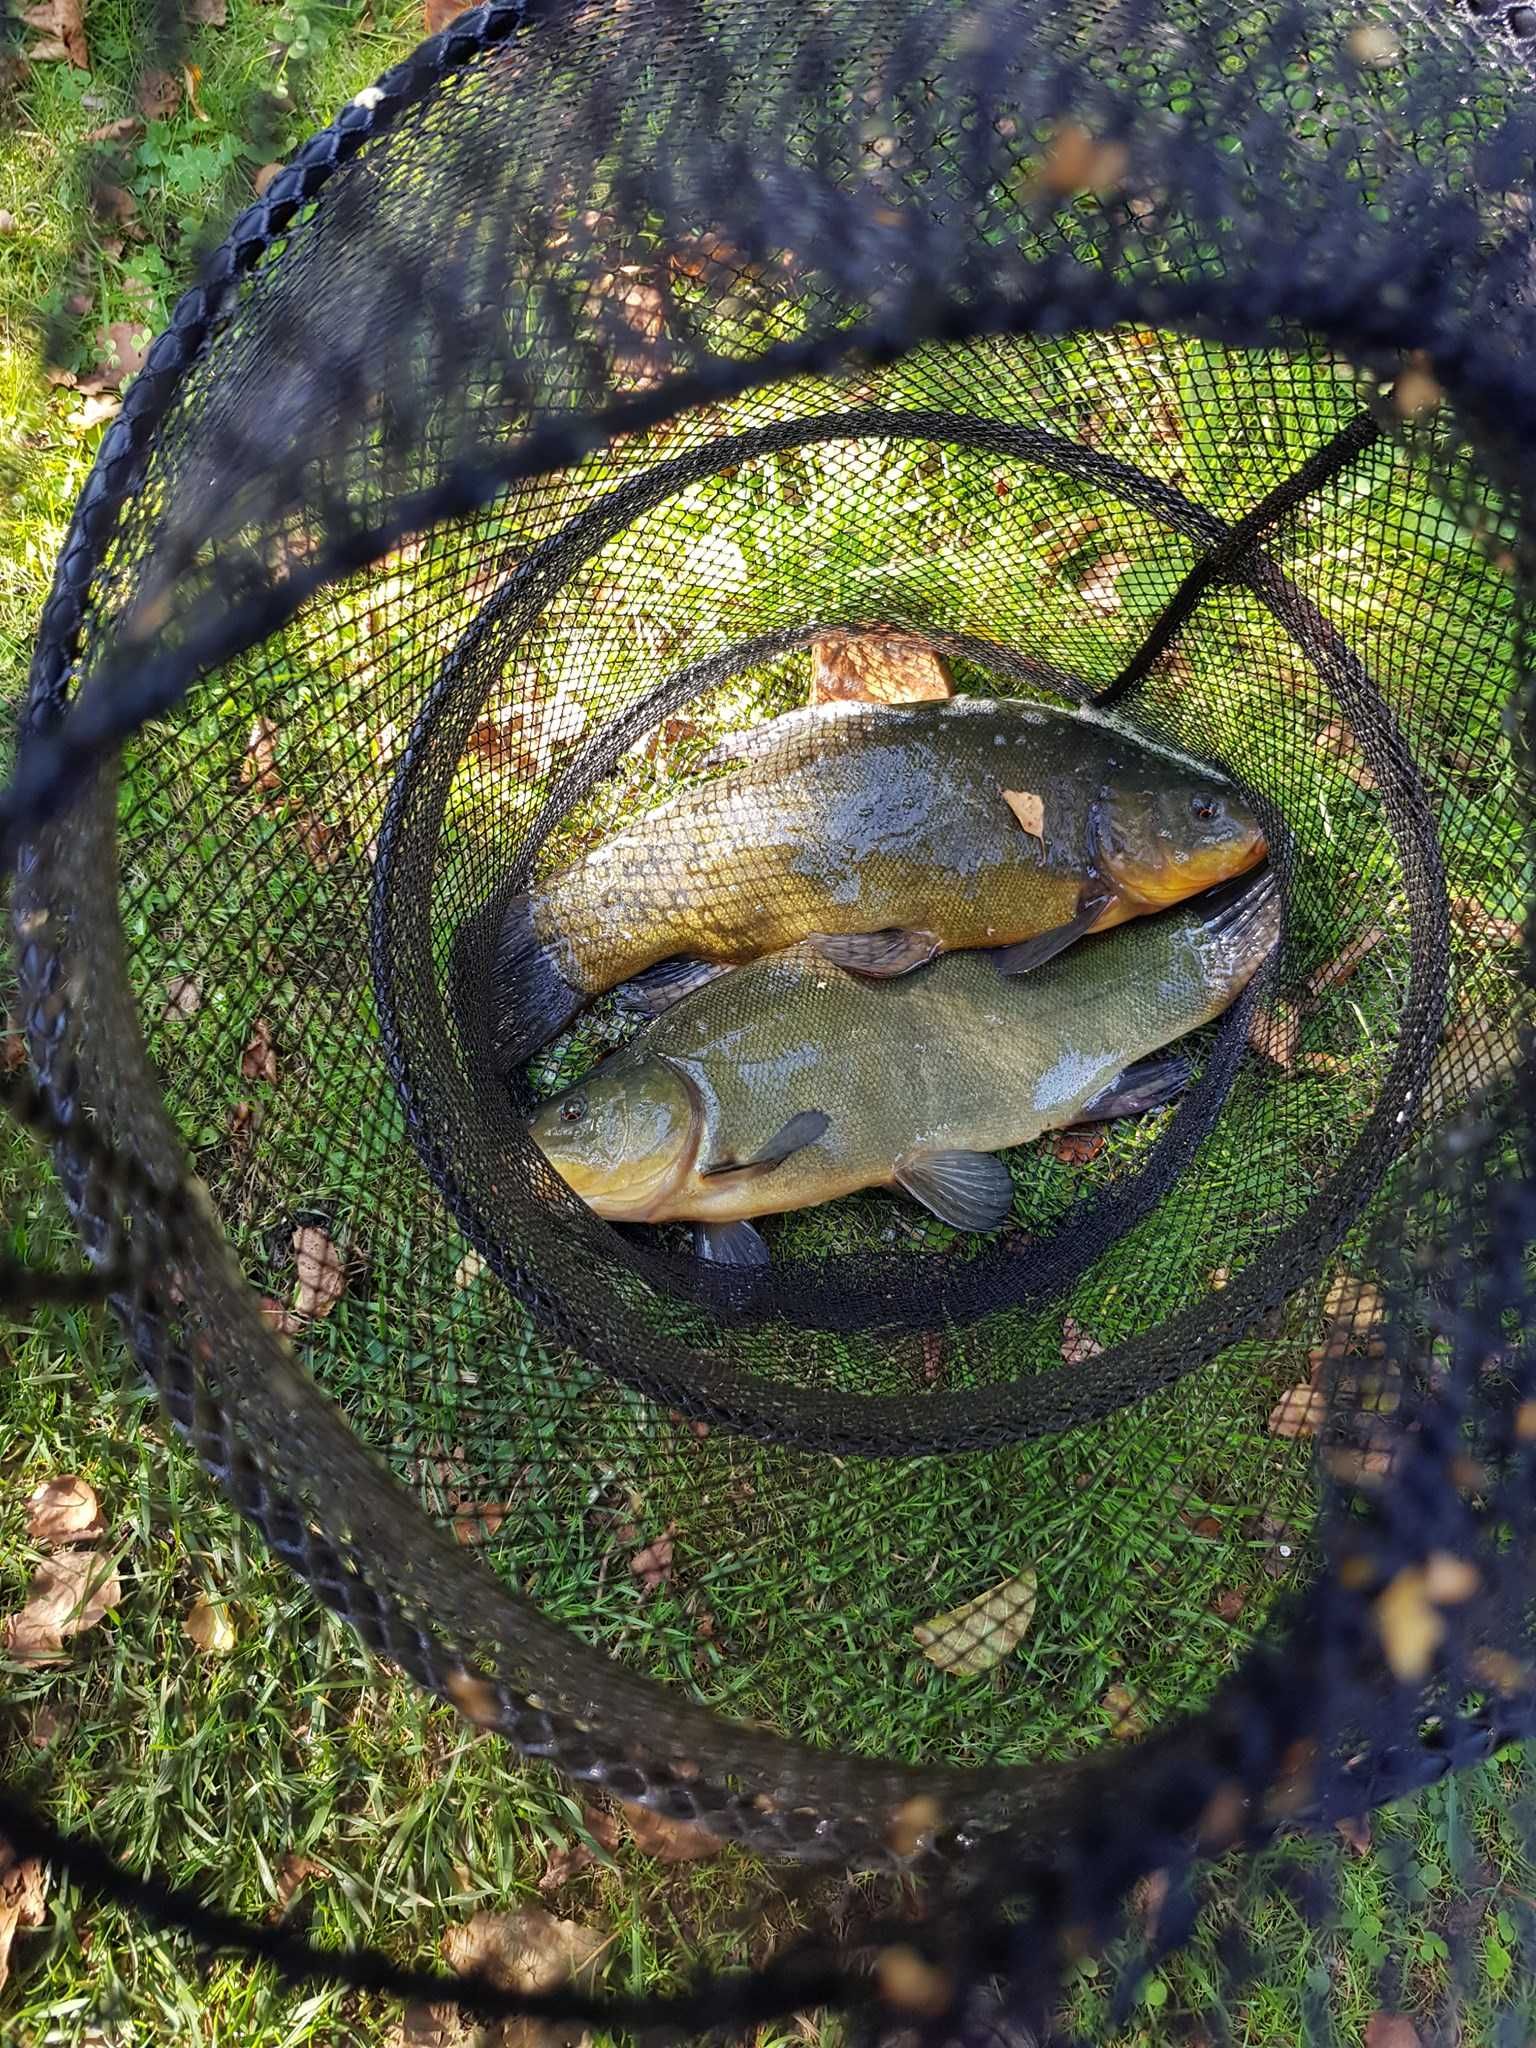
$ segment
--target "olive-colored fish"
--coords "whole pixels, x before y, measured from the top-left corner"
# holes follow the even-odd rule
[[[813,1206],[868,1187],[898,1186],[957,1228],[993,1229],[1011,1208],[1012,1180],[995,1153],[1054,1128],[1157,1106],[1185,1083],[1188,1061],[1147,1057],[1222,1012],[1247,984],[1279,936],[1279,895],[1270,872],[1084,944],[1025,979],[1002,976],[989,952],[960,952],[886,986],[841,970],[806,943],[747,965],[685,997],[574,1088],[540,1107],[531,1134],[557,1172],[600,1216],[631,1221],[694,1220],[701,1254],[735,1264],[759,1264],[767,1254],[745,1218]]]
[[[1002,948],[1008,972],[1028,972],[1084,934],[1186,899],[1255,865],[1266,849],[1257,821],[1218,772],[1182,755],[1152,748],[1103,718],[1010,699],[970,698],[897,707],[842,702],[790,714],[731,738],[710,759],[730,772],[694,785],[512,903],[501,927],[496,974],[497,1039],[505,1059],[523,1059],[561,1028],[586,1001],[676,954],[735,964],[811,939],[830,962],[872,977],[896,977],[951,949]]]

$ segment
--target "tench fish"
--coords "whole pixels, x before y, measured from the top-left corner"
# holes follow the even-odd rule
[[[530,1125],[532,1138],[567,1184],[602,1217],[635,1222],[693,1220],[700,1255],[734,1265],[762,1264],[767,1250],[746,1219],[821,1204],[862,1189],[897,1186],[955,1227],[981,1231],[996,1227],[1012,1207],[1012,1178],[995,1153],[1059,1127],[1154,1108],[1187,1080],[1187,1060],[1147,1058],[1226,1009],[1254,975],[1279,936],[1279,894],[1269,869],[1200,900],[1090,940],[1025,979],[1002,976],[990,952],[956,953],[883,985],[837,967],[806,943],[750,963],[686,996],[579,1084],[541,1106]]]
[[[1141,741],[1105,719],[1014,699],[961,698],[896,707],[846,701],[789,714],[730,738],[708,760],[730,772],[695,784],[510,904],[500,929],[495,975],[498,1050],[508,1062],[527,1058],[591,999],[676,954],[734,965],[809,939],[830,963],[872,977],[897,977],[952,949],[999,948],[1008,972],[1029,972],[1083,935],[1181,901],[1254,866],[1267,850],[1258,822],[1216,769]]]

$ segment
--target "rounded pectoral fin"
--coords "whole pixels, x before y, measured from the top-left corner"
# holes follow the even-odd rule
[[[771,1170],[797,1151],[817,1141],[830,1126],[830,1117],[821,1110],[806,1110],[793,1115],[760,1149],[745,1161],[726,1156],[699,1168],[700,1178],[716,1178],[728,1175],[758,1174]]]
[[[1006,1166],[995,1155],[969,1150],[950,1149],[912,1153],[898,1162],[894,1176],[897,1185],[946,1223],[963,1230],[988,1231],[998,1227],[1012,1210],[1013,1184]]]
[[[1016,977],[1030,972],[1066,950],[1095,927],[1115,900],[1113,892],[1099,889],[1084,894],[1074,917],[1066,923],[1030,939],[995,950],[994,959],[999,973],[1009,977]]]

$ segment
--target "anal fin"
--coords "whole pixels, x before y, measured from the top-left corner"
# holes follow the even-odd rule
[[[697,1223],[694,1227],[694,1254],[702,1261],[734,1269],[761,1269],[771,1262],[766,1242],[750,1223],[738,1221],[726,1223]]]
[[[898,1162],[894,1178],[897,1184],[940,1219],[958,1229],[988,1231],[998,1227],[1011,1211],[1014,1191],[1011,1176],[1002,1161],[993,1154],[955,1149],[921,1152],[910,1155]]]
[[[717,1178],[728,1175],[742,1175],[763,1173],[777,1166],[794,1153],[817,1141],[829,1128],[831,1120],[826,1111],[805,1110],[792,1117],[748,1160],[720,1159],[699,1168],[700,1178]]]
[[[999,973],[1009,977],[1016,977],[1031,972],[1066,950],[1093,929],[1113,900],[1111,893],[1101,893],[1083,900],[1073,918],[1064,924],[1030,939],[995,950],[994,959]]]
[[[809,941],[831,964],[870,978],[896,978],[929,962],[940,949],[940,939],[928,930],[890,927],[864,934],[812,934]]]

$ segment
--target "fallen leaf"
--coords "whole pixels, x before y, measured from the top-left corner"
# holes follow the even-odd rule
[[[1334,958],[1312,974],[1307,984],[1309,993],[1315,996],[1342,985],[1349,980],[1368,956],[1387,936],[1381,927],[1372,925],[1355,935]]]
[[[108,182],[94,185],[91,196],[93,208],[100,219],[124,223],[134,220],[137,214],[137,202],[133,194],[124,187]]]
[[[1408,2016],[1378,2011],[1371,2014],[1367,2022],[1364,2037],[1364,2048],[1421,2048],[1420,2036],[1414,2023]]]
[[[920,1334],[921,1358],[920,1377],[924,1385],[936,1385],[943,1375],[944,1355],[944,1339],[939,1331],[926,1331]]]
[[[1092,1358],[1102,1354],[1105,1348],[1099,1340],[1069,1316],[1063,1320],[1062,1338],[1060,1348],[1063,1362],[1069,1366],[1083,1363]]]
[[[585,731],[588,720],[587,709],[571,697],[558,697],[537,702],[502,706],[483,715],[470,730],[467,742],[469,750],[491,767],[509,767],[521,776],[536,777],[545,774],[570,752]]]
[[[1220,1590],[1214,1595],[1210,1603],[1211,1611],[1228,1624],[1233,1624],[1241,1617],[1246,1605],[1246,1597],[1242,1591],[1234,1588]]]
[[[1360,757],[1358,747],[1349,728],[1339,720],[1325,726],[1315,737],[1315,746],[1330,759],[1338,769],[1363,790],[1375,790],[1374,776]]]
[[[240,770],[240,781],[266,791],[274,790],[281,785],[276,765],[276,745],[278,729],[272,721],[264,717],[258,717],[251,726]]]
[[[1130,557],[1112,552],[1100,557],[1077,586],[1078,594],[1091,612],[1104,617],[1112,616],[1124,608],[1124,600],[1117,587],[1120,575],[1131,566]]]
[[[1503,944],[1516,944],[1523,937],[1524,925],[1520,920],[1493,914],[1478,899],[1463,895],[1453,895],[1448,899],[1452,920],[1470,936],[1496,939]]]
[[[1385,1319],[1388,1307],[1380,1288],[1370,1281],[1340,1272],[1332,1281],[1322,1307],[1325,1319],[1333,1323],[1348,1323],[1355,1332],[1374,1326]]]
[[[914,1637],[923,1655],[940,1669],[962,1676],[974,1676],[989,1670],[1013,1652],[1029,1630],[1036,1604],[1037,1574],[1028,1568],[992,1589],[914,1629]]]
[[[67,423],[72,432],[85,433],[115,418],[120,409],[121,401],[114,393],[105,393],[85,395],[79,408],[70,414]]]
[[[259,1107],[250,1101],[243,1100],[236,1103],[231,1117],[229,1137],[232,1152],[237,1158],[249,1149],[260,1126],[261,1118]]]
[[[462,1545],[469,1546],[481,1544],[494,1537],[506,1517],[506,1507],[498,1502],[476,1502],[459,1505],[453,1516],[453,1530],[456,1540]]]
[[[1129,1902],[1145,1940],[1152,1943],[1156,1938],[1158,1926],[1170,1889],[1170,1877],[1166,1870],[1159,1869],[1148,1873],[1133,1886]]]
[[[652,1542],[633,1553],[629,1559],[629,1569],[641,1582],[646,1591],[654,1591],[670,1580],[673,1560],[675,1525],[669,1524],[666,1530]]]
[[[223,1602],[211,1600],[205,1595],[199,1595],[188,1610],[183,1622],[183,1632],[202,1653],[209,1655],[228,1655],[237,1645],[237,1635],[227,1608]]]
[[[216,27],[226,26],[227,20],[227,0],[184,0],[184,12],[186,20],[191,23]]]
[[[174,1016],[189,1019],[197,1014],[201,1004],[201,987],[197,977],[190,975],[176,976],[170,983],[164,1012],[167,1017]]]
[[[4,1988],[9,1976],[9,1958],[15,1933],[19,1930],[34,1930],[43,1926],[46,1918],[47,1869],[42,1862],[34,1858],[19,1858],[5,1839],[0,1836],[0,1989]]]
[[[809,700],[812,706],[837,701],[864,701],[893,704],[949,699],[955,695],[952,676],[943,657],[917,637],[888,630],[828,635],[811,642],[812,672]]]
[[[1005,788],[1002,792],[1003,798],[1026,834],[1043,840],[1045,826],[1043,798],[1035,792],[1010,790]]]
[[[41,0],[39,4],[20,10],[20,20],[38,33],[42,40],[27,50],[26,55],[30,61],[67,61],[76,68],[89,69],[90,63],[83,22],[83,0]]]
[[[268,1295],[263,1295],[257,1300],[257,1314],[270,1327],[280,1334],[292,1337],[301,1333],[305,1327],[304,1321],[283,1303]]]
[[[335,866],[344,851],[345,833],[343,827],[326,823],[303,808],[294,813],[294,823],[299,842],[317,870],[324,872]]]
[[[486,1269],[486,1261],[478,1251],[472,1247],[466,1251],[455,1269],[453,1277],[453,1286],[457,1289],[463,1289],[473,1284]]]
[[[45,1662],[58,1653],[64,1641],[95,1626],[122,1599],[121,1581],[109,1563],[91,1552],[69,1550],[45,1562],[34,1576],[26,1606],[6,1620],[0,1641],[8,1654],[21,1663]]]
[[[277,1918],[285,1911],[305,1882],[312,1879],[326,1879],[331,1875],[327,1865],[291,1849],[282,1856],[275,1873],[275,1902],[271,1918]]]
[[[1058,127],[1048,146],[1037,176],[1043,190],[1062,199],[1091,191],[1102,195],[1117,187],[1127,167],[1128,153],[1123,143],[1101,139],[1081,123],[1067,122]]]
[[[1287,1439],[1309,1438],[1315,1434],[1325,1418],[1327,1403],[1323,1392],[1306,1382],[1290,1388],[1270,1412],[1267,1428],[1270,1434]]]
[[[482,1971],[493,1983],[509,1991],[546,1992],[570,1980],[587,1980],[609,1937],[573,1921],[555,1918],[537,1906],[528,1906],[513,1912],[479,1912],[463,1926],[449,1929],[442,1941],[443,1958],[454,1971]],[[439,2038],[460,2048],[551,2048],[573,2048],[586,2037],[579,2023],[511,2020],[490,2031],[471,2025],[468,2031],[452,2031]]]
[[[605,1809],[585,1804],[582,1809],[582,1821],[592,1839],[601,1848],[611,1854],[618,1847],[621,1837],[619,1817]]]
[[[697,1824],[664,1816],[645,1806],[621,1800],[619,1804],[635,1845],[640,1852],[667,1864],[706,1859],[720,1854],[725,1846],[721,1838]]]
[[[255,173],[252,182],[256,194],[259,198],[264,195],[285,166],[280,160],[262,165]]]
[[[1377,1629],[1387,1663],[1399,1682],[1417,1684],[1429,1675],[1434,1653],[1447,1632],[1444,1618],[1430,1596],[1425,1572],[1416,1566],[1401,1569],[1377,1597],[1374,1607]]]
[[[111,323],[101,331],[100,339],[108,362],[103,389],[114,389],[143,368],[152,338],[148,329],[141,324],[121,321]]]
[[[143,122],[135,116],[123,116],[87,131],[82,139],[88,144],[111,144],[138,141],[144,134]]]
[[[562,1887],[583,1870],[592,1866],[595,1860],[590,1850],[581,1842],[549,1847],[544,1868],[536,1883],[540,1892],[546,1894]]]
[[[437,34],[444,29],[464,11],[459,0],[424,0],[424,21],[425,33],[429,36]]]
[[[43,1548],[94,1540],[105,1528],[94,1490],[86,1480],[76,1475],[45,1480],[34,1489],[27,1502],[27,1534],[30,1541]]]
[[[1047,1142],[1047,1150],[1059,1162],[1068,1165],[1078,1165],[1090,1162],[1105,1148],[1106,1136],[1101,1124],[1077,1127],[1054,1133]]]
[[[150,69],[141,74],[134,89],[135,101],[147,121],[168,119],[175,114],[181,102],[182,94],[181,81],[171,72],[161,69]]]
[[[1372,1833],[1368,1817],[1361,1816],[1346,1816],[1335,1821],[1335,1830],[1355,1854],[1362,1857],[1370,1853],[1372,1845]]]
[[[293,1307],[300,1316],[321,1318],[329,1314],[344,1291],[346,1282],[344,1261],[325,1231],[315,1225],[302,1225],[293,1233],[292,1244],[297,1257],[298,1281]]]
[[[1260,1054],[1288,1073],[1294,1071],[1301,1026],[1299,1017],[1294,1008],[1283,1001],[1279,1000],[1256,1010],[1249,1026],[1248,1041]]]
[[[1115,1739],[1126,1740],[1133,1739],[1145,1731],[1146,1723],[1138,1696],[1132,1689],[1122,1684],[1116,1684],[1107,1688],[1099,1704],[1110,1715],[1110,1732]]]
[[[252,1024],[250,1037],[242,1053],[241,1072],[244,1079],[254,1082],[276,1082],[278,1078],[278,1065],[273,1047],[270,1024],[264,1017],[257,1017]]]

